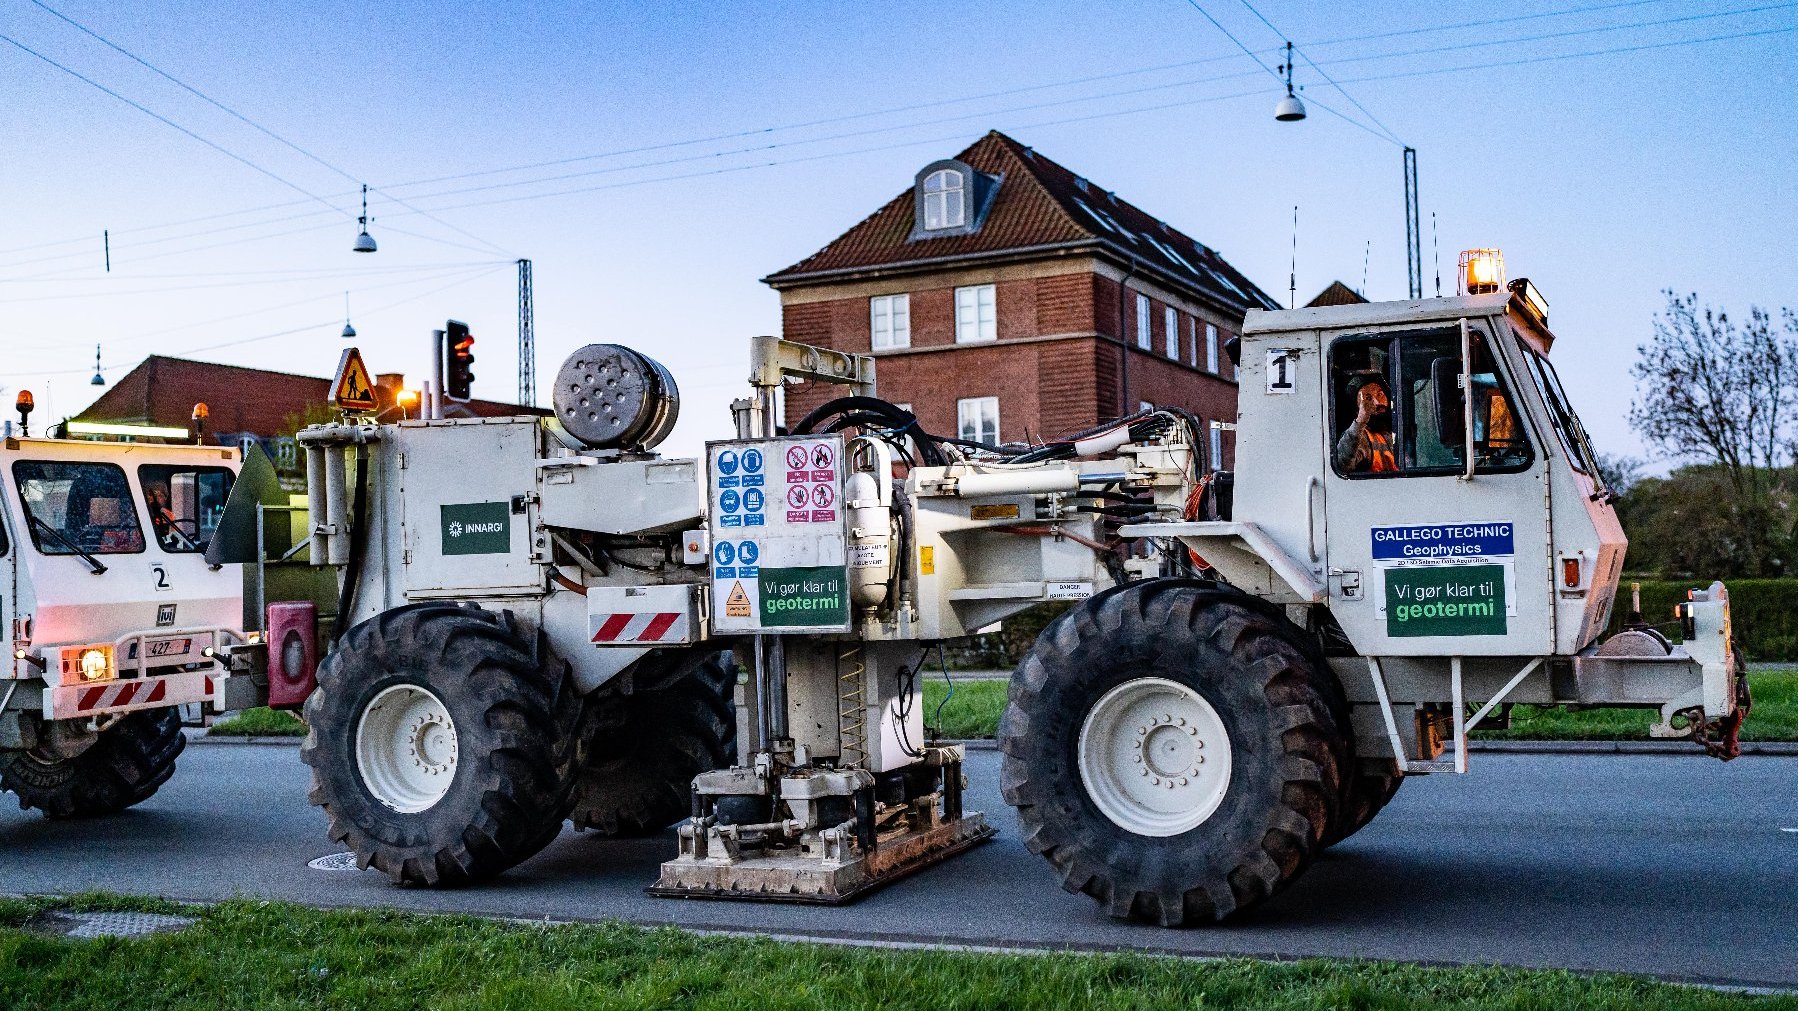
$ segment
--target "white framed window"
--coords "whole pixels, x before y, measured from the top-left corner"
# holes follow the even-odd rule
[[[996,446],[1000,445],[999,426],[999,402],[996,396],[958,399],[958,429],[960,439]]]
[[[1223,429],[1216,425],[1209,425],[1209,470],[1216,471],[1223,469]]]
[[[1205,340],[1206,370],[1214,374],[1219,371],[1219,350],[1218,331],[1216,325],[1208,322],[1205,326]]]
[[[996,340],[996,306],[995,285],[988,284],[955,288],[956,318],[956,343],[968,343]]]
[[[1147,295],[1139,293],[1136,297],[1136,312],[1137,346],[1143,350],[1152,350],[1151,320],[1150,301]]]
[[[966,203],[965,180],[962,173],[953,169],[941,169],[927,175],[923,182],[924,230],[934,230],[963,227],[966,223]]]
[[[1180,329],[1179,318],[1177,310],[1170,306],[1164,309],[1164,318],[1166,335],[1165,340],[1166,354],[1168,358],[1176,361],[1180,360]]]
[[[1201,353],[1200,347],[1202,340],[1200,329],[1200,321],[1195,315],[1191,320],[1193,338],[1189,346],[1188,364],[1196,368],[1199,366]]]
[[[910,347],[909,308],[909,294],[897,294],[870,298],[871,345],[874,350],[905,348]]]

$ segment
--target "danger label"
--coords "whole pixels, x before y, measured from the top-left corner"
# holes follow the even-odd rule
[[[735,581],[725,603],[725,613],[728,617],[745,618],[754,616],[752,604],[741,582]]]

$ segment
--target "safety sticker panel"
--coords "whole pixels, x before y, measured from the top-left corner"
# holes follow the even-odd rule
[[[842,505],[844,443],[840,435],[828,435],[710,443],[708,447],[708,494],[711,543],[712,623],[717,632],[807,632],[847,630],[849,624],[845,510]]]

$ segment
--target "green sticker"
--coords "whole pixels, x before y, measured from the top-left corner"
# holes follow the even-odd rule
[[[510,552],[511,547],[509,503],[503,502],[440,505],[442,552],[445,556]]]
[[[1465,636],[1506,634],[1505,570],[1502,565],[1438,565],[1432,566],[1392,567],[1385,570],[1385,596],[1388,636]]]
[[[821,567],[761,568],[758,577],[760,604],[760,621],[763,626],[840,626],[847,623],[847,592],[845,570],[841,567]]]

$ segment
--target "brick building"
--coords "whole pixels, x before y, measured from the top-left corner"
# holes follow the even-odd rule
[[[877,356],[879,390],[886,399],[910,405],[927,431],[990,442],[1035,440],[1073,432],[1152,404],[1187,409],[1205,420],[1235,420],[1237,387],[1223,344],[1237,333],[1248,308],[1276,308],[1276,303],[1214,251],[1153,216],[1001,133],[991,132],[953,158],[931,162],[918,171],[913,186],[810,257],[762,279],[780,293],[786,339]],[[827,386],[800,386],[788,390],[787,415],[793,420],[835,395]],[[1229,446],[1213,447],[1227,461]]]

